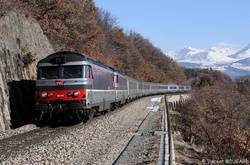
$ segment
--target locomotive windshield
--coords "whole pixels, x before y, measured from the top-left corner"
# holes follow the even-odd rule
[[[45,67],[41,68],[38,68],[38,79],[54,79],[59,78],[59,67]]]
[[[38,79],[55,79],[62,78],[60,79],[77,78],[89,78],[90,74],[90,66],[55,66],[53,67],[39,67],[38,70]]]
[[[62,70],[63,74],[62,78],[81,78],[82,76],[82,67],[80,66],[66,66],[68,67],[63,67]]]

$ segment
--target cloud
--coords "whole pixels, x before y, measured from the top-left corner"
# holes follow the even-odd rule
[[[226,42],[222,42],[218,44],[218,47],[222,47],[233,48],[239,48],[242,46],[239,44],[235,44]]]

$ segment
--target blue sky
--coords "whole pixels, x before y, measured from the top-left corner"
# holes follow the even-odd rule
[[[220,45],[233,46],[240,48],[250,44],[250,0],[94,0],[96,6],[104,9],[108,11],[116,18],[120,27],[124,28],[124,33],[128,30],[132,30],[140,34],[151,41],[152,44],[164,51],[174,51],[179,49],[184,46],[190,46],[199,49],[207,49],[211,47]]]

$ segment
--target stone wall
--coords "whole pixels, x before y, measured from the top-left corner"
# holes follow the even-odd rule
[[[54,52],[52,47],[48,40],[44,34],[40,26],[36,21],[31,18],[27,18],[23,15],[18,14],[14,12],[11,12],[0,18],[0,132],[11,128],[20,126],[29,122],[33,119],[34,108],[35,98],[35,85],[36,65],[39,60]],[[36,61],[31,64],[25,65],[24,59],[27,54],[33,54]]]

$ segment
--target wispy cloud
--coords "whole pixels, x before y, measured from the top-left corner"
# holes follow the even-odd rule
[[[243,47],[239,44],[235,44],[226,42],[222,42],[218,44],[218,47],[222,47],[233,48],[238,48]]]

